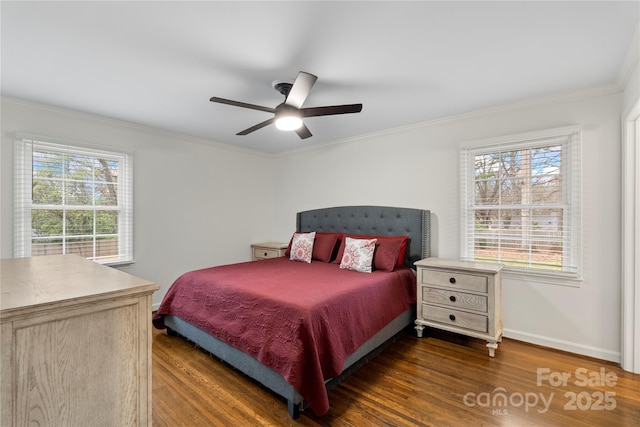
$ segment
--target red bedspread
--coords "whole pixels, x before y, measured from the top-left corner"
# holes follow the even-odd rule
[[[153,320],[156,327],[162,328],[162,314],[174,315],[208,332],[217,338],[249,354],[281,374],[287,382],[296,388],[316,414],[321,415],[328,411],[329,403],[324,381],[340,374],[346,358],[388,323],[410,307],[416,300],[415,274],[409,269],[400,269],[393,272],[375,271],[369,274],[340,269],[338,265],[319,262],[306,263],[291,261],[284,257],[273,259],[214,267],[186,273],[176,280],[167,293]]]

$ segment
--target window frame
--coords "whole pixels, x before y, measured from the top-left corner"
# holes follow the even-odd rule
[[[94,247],[93,256],[86,258],[105,265],[121,265],[134,263],[133,244],[133,155],[129,151],[97,148],[87,144],[67,141],[54,138],[37,136],[26,134],[15,134],[14,139],[14,257],[25,257],[32,256],[32,210],[34,206],[33,199],[33,157],[34,147],[60,153],[94,157],[118,161],[117,204],[114,208],[92,205],[77,205],[82,210],[87,210],[96,212],[106,210],[118,212],[117,232],[118,240],[118,254],[113,257],[101,258],[96,256]],[[60,208],[64,211],[70,210],[71,204],[59,204]],[[100,235],[95,228],[91,231],[94,238]],[[62,233],[63,239],[67,239],[70,234]]]
[[[460,260],[475,260],[474,234],[475,230],[475,208],[480,205],[475,205],[475,156],[503,151],[520,150],[547,146],[551,144],[562,145],[561,175],[562,182],[563,232],[568,233],[567,239],[563,239],[563,258],[564,262],[560,271],[548,269],[524,268],[505,265],[505,274],[526,279],[572,286],[579,286],[582,280],[582,225],[581,216],[582,190],[581,167],[581,129],[578,125],[471,141],[460,144],[460,184],[461,188],[460,211]]]

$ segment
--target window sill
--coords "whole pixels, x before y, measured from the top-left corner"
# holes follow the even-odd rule
[[[507,279],[540,284],[574,287],[578,288],[582,286],[583,280],[584,279],[572,276],[555,275],[540,273],[535,273],[516,271],[505,269],[503,271],[503,277]]]
[[[105,262],[95,261],[101,264],[110,267],[127,267],[135,263],[135,260],[115,260],[113,261],[103,261]]]

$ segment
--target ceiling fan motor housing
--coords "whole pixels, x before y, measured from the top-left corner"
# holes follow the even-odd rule
[[[277,80],[272,83],[273,88],[286,97],[288,96],[293,85],[293,81],[287,80]]]

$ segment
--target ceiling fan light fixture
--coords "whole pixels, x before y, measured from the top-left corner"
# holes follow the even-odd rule
[[[235,134],[238,135],[246,135],[275,123],[277,129],[285,131],[295,131],[301,139],[310,138],[312,134],[303,122],[302,118],[337,115],[338,114],[359,113],[362,109],[362,104],[349,104],[304,108],[302,107],[317,79],[315,75],[300,70],[294,81],[278,80],[273,82],[272,86],[285,97],[285,101],[273,108],[217,97],[211,97],[209,101],[223,104],[271,113],[272,117]]]
[[[302,126],[303,122],[301,118],[297,116],[293,115],[284,115],[277,118],[275,122],[276,127],[280,130],[286,131],[290,131],[298,129]]]

